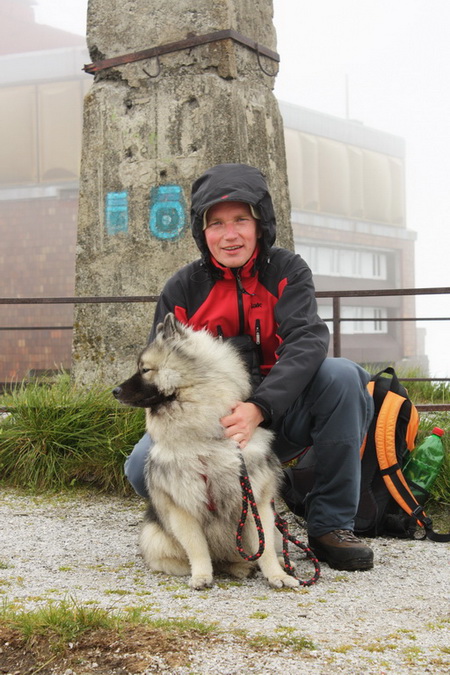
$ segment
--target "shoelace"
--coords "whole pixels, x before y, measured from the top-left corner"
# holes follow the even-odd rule
[[[342,541],[354,542],[358,542],[359,544],[359,539],[355,536],[353,532],[349,530],[335,530],[333,533]]]

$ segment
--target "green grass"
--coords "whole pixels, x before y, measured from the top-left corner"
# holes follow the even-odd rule
[[[284,649],[288,648],[295,652],[299,652],[305,650],[316,650],[316,645],[309,639],[302,637],[283,635],[278,635],[274,637],[263,635],[248,636],[248,643],[254,650],[263,649],[273,651],[281,651]]]
[[[395,369],[398,377],[401,383],[407,390],[409,396],[414,403],[432,403],[437,404],[450,403],[450,382],[425,382],[404,380],[401,378],[426,378],[428,375],[418,368],[404,368],[400,367]],[[381,371],[381,367],[375,367],[369,364],[362,364],[364,368],[373,375]],[[387,366],[392,364],[385,364]]]
[[[407,390],[409,396],[414,403],[428,403],[439,404],[450,403],[450,382],[426,382],[400,381]],[[408,374],[404,377],[421,377],[424,375],[416,374]]]
[[[217,627],[215,623],[208,624],[192,618],[163,620],[150,618],[139,607],[115,613],[103,608],[83,605],[71,600],[55,603],[50,602],[34,610],[18,610],[13,605],[3,602],[0,606],[0,627],[6,627],[17,632],[28,642],[37,636],[43,636],[47,638],[54,651],[60,651],[69,643],[74,643],[81,634],[101,629],[109,630],[117,632],[128,626],[146,625],[151,628],[158,629],[167,633],[184,633],[190,631],[194,631],[199,634],[205,636],[216,631]]]
[[[67,374],[61,373],[53,381],[24,383],[9,393],[0,396],[0,405],[12,409],[12,414],[0,422],[0,483],[34,492],[56,491],[88,484],[104,491],[126,494],[131,491],[123,472],[123,462],[144,431],[144,410],[123,407],[115,401],[110,390],[96,386],[88,388],[75,385]],[[441,426],[446,432],[443,438],[446,454],[444,465],[431,493],[431,502],[446,509],[450,504],[450,433],[448,412],[422,413],[417,445],[429,434],[434,426]],[[406,382],[412,402],[450,403],[450,383]],[[398,371],[399,377],[422,377],[418,370]]]
[[[86,631],[104,628],[117,630],[120,626],[121,620],[118,616],[98,607],[87,607],[68,601],[60,603],[49,603],[38,609],[31,611],[17,610],[5,602],[0,608],[0,624],[19,632],[25,640],[30,641],[35,635],[47,635],[55,649],[59,649],[62,645],[75,640],[81,634]]]
[[[73,486],[89,483],[104,491],[113,490],[120,493],[127,493],[128,487],[123,474],[123,461],[144,431],[144,411],[120,406],[114,399],[110,391],[97,387],[84,388],[76,386],[64,372],[51,383],[41,384],[37,382],[23,384],[11,392],[0,396],[0,404],[12,411],[11,415],[0,422],[0,473],[2,482],[11,486],[24,488],[31,491],[55,491]]]

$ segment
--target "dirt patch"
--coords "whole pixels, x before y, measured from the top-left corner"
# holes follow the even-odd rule
[[[51,634],[36,636],[27,641],[18,631],[8,628],[0,628],[0,673],[15,675],[63,675],[91,675],[95,673],[102,675],[139,675],[145,672],[173,671],[175,668],[189,665],[191,653],[199,647],[216,641],[216,637],[201,635],[195,631],[187,631],[183,633],[174,633],[143,626],[136,626],[117,631],[100,629],[87,632],[73,643],[57,646]]]

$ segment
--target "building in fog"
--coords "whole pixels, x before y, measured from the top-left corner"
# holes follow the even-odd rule
[[[284,122],[289,184],[292,210],[292,223],[296,250],[307,260],[313,271],[317,290],[368,290],[414,288],[414,243],[417,235],[407,228],[405,208],[405,148],[403,139],[365,126],[361,124],[285,103],[279,103]],[[390,362],[427,365],[423,353],[423,334],[416,329],[415,322],[390,322],[385,319],[415,316],[415,298],[397,297],[350,298],[342,300],[341,317],[352,320],[341,323],[342,351],[345,356],[361,363],[383,364]],[[319,299],[320,313],[325,319],[332,316],[331,300]]]
[[[83,106],[83,98],[91,83],[91,78],[81,70],[84,63],[89,60],[84,37],[35,23],[32,0],[0,0],[0,118],[1,140],[0,167],[0,259],[3,297],[74,296],[74,290],[77,213]],[[67,305],[3,306],[0,312],[0,382],[64,366],[69,369],[71,356],[71,331],[73,308]],[[19,325],[23,330],[8,330]],[[37,326],[45,327],[40,330],[29,330]]]
[[[90,60],[83,37],[34,23],[33,0],[0,0],[0,127],[2,131],[2,151],[0,155],[0,259],[3,297],[69,297],[74,295],[76,233],[83,101],[93,79],[81,69]],[[281,102],[280,106],[284,121],[295,247],[314,269],[317,290],[399,288],[414,287],[414,234],[405,227],[404,144],[402,139],[351,122]],[[62,305],[2,305],[0,315],[0,383],[61,367],[70,369],[73,307]],[[414,299],[394,298],[344,301],[342,314],[353,321],[343,324],[342,354],[359,362],[377,363],[421,360],[415,323],[387,323],[387,317],[414,316]],[[320,300],[322,317],[331,317],[331,301]]]

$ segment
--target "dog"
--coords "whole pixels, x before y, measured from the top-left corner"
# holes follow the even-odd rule
[[[113,394],[121,403],[146,409],[146,427],[154,443],[146,463],[146,481],[150,499],[140,537],[140,546],[145,562],[152,571],[182,576],[190,575],[189,585],[195,590],[213,586],[213,572],[224,572],[243,579],[255,571],[256,563],[244,560],[236,548],[236,530],[240,520],[243,500],[240,481],[242,456],[250,479],[265,538],[265,548],[257,564],[271,587],[297,588],[300,582],[282,568],[276,552],[274,514],[271,502],[277,495],[282,475],[281,465],[271,449],[272,432],[258,427],[243,451],[232,439],[225,438],[220,418],[230,413],[234,403],[250,396],[251,384],[246,368],[236,348],[227,341],[218,340],[205,330],[195,331],[176,320],[173,314],[168,314],[157,328],[155,338],[142,352],[138,360],[138,372],[113,390]],[[250,555],[258,551],[259,537],[253,516],[249,513],[242,532],[242,548]]]

